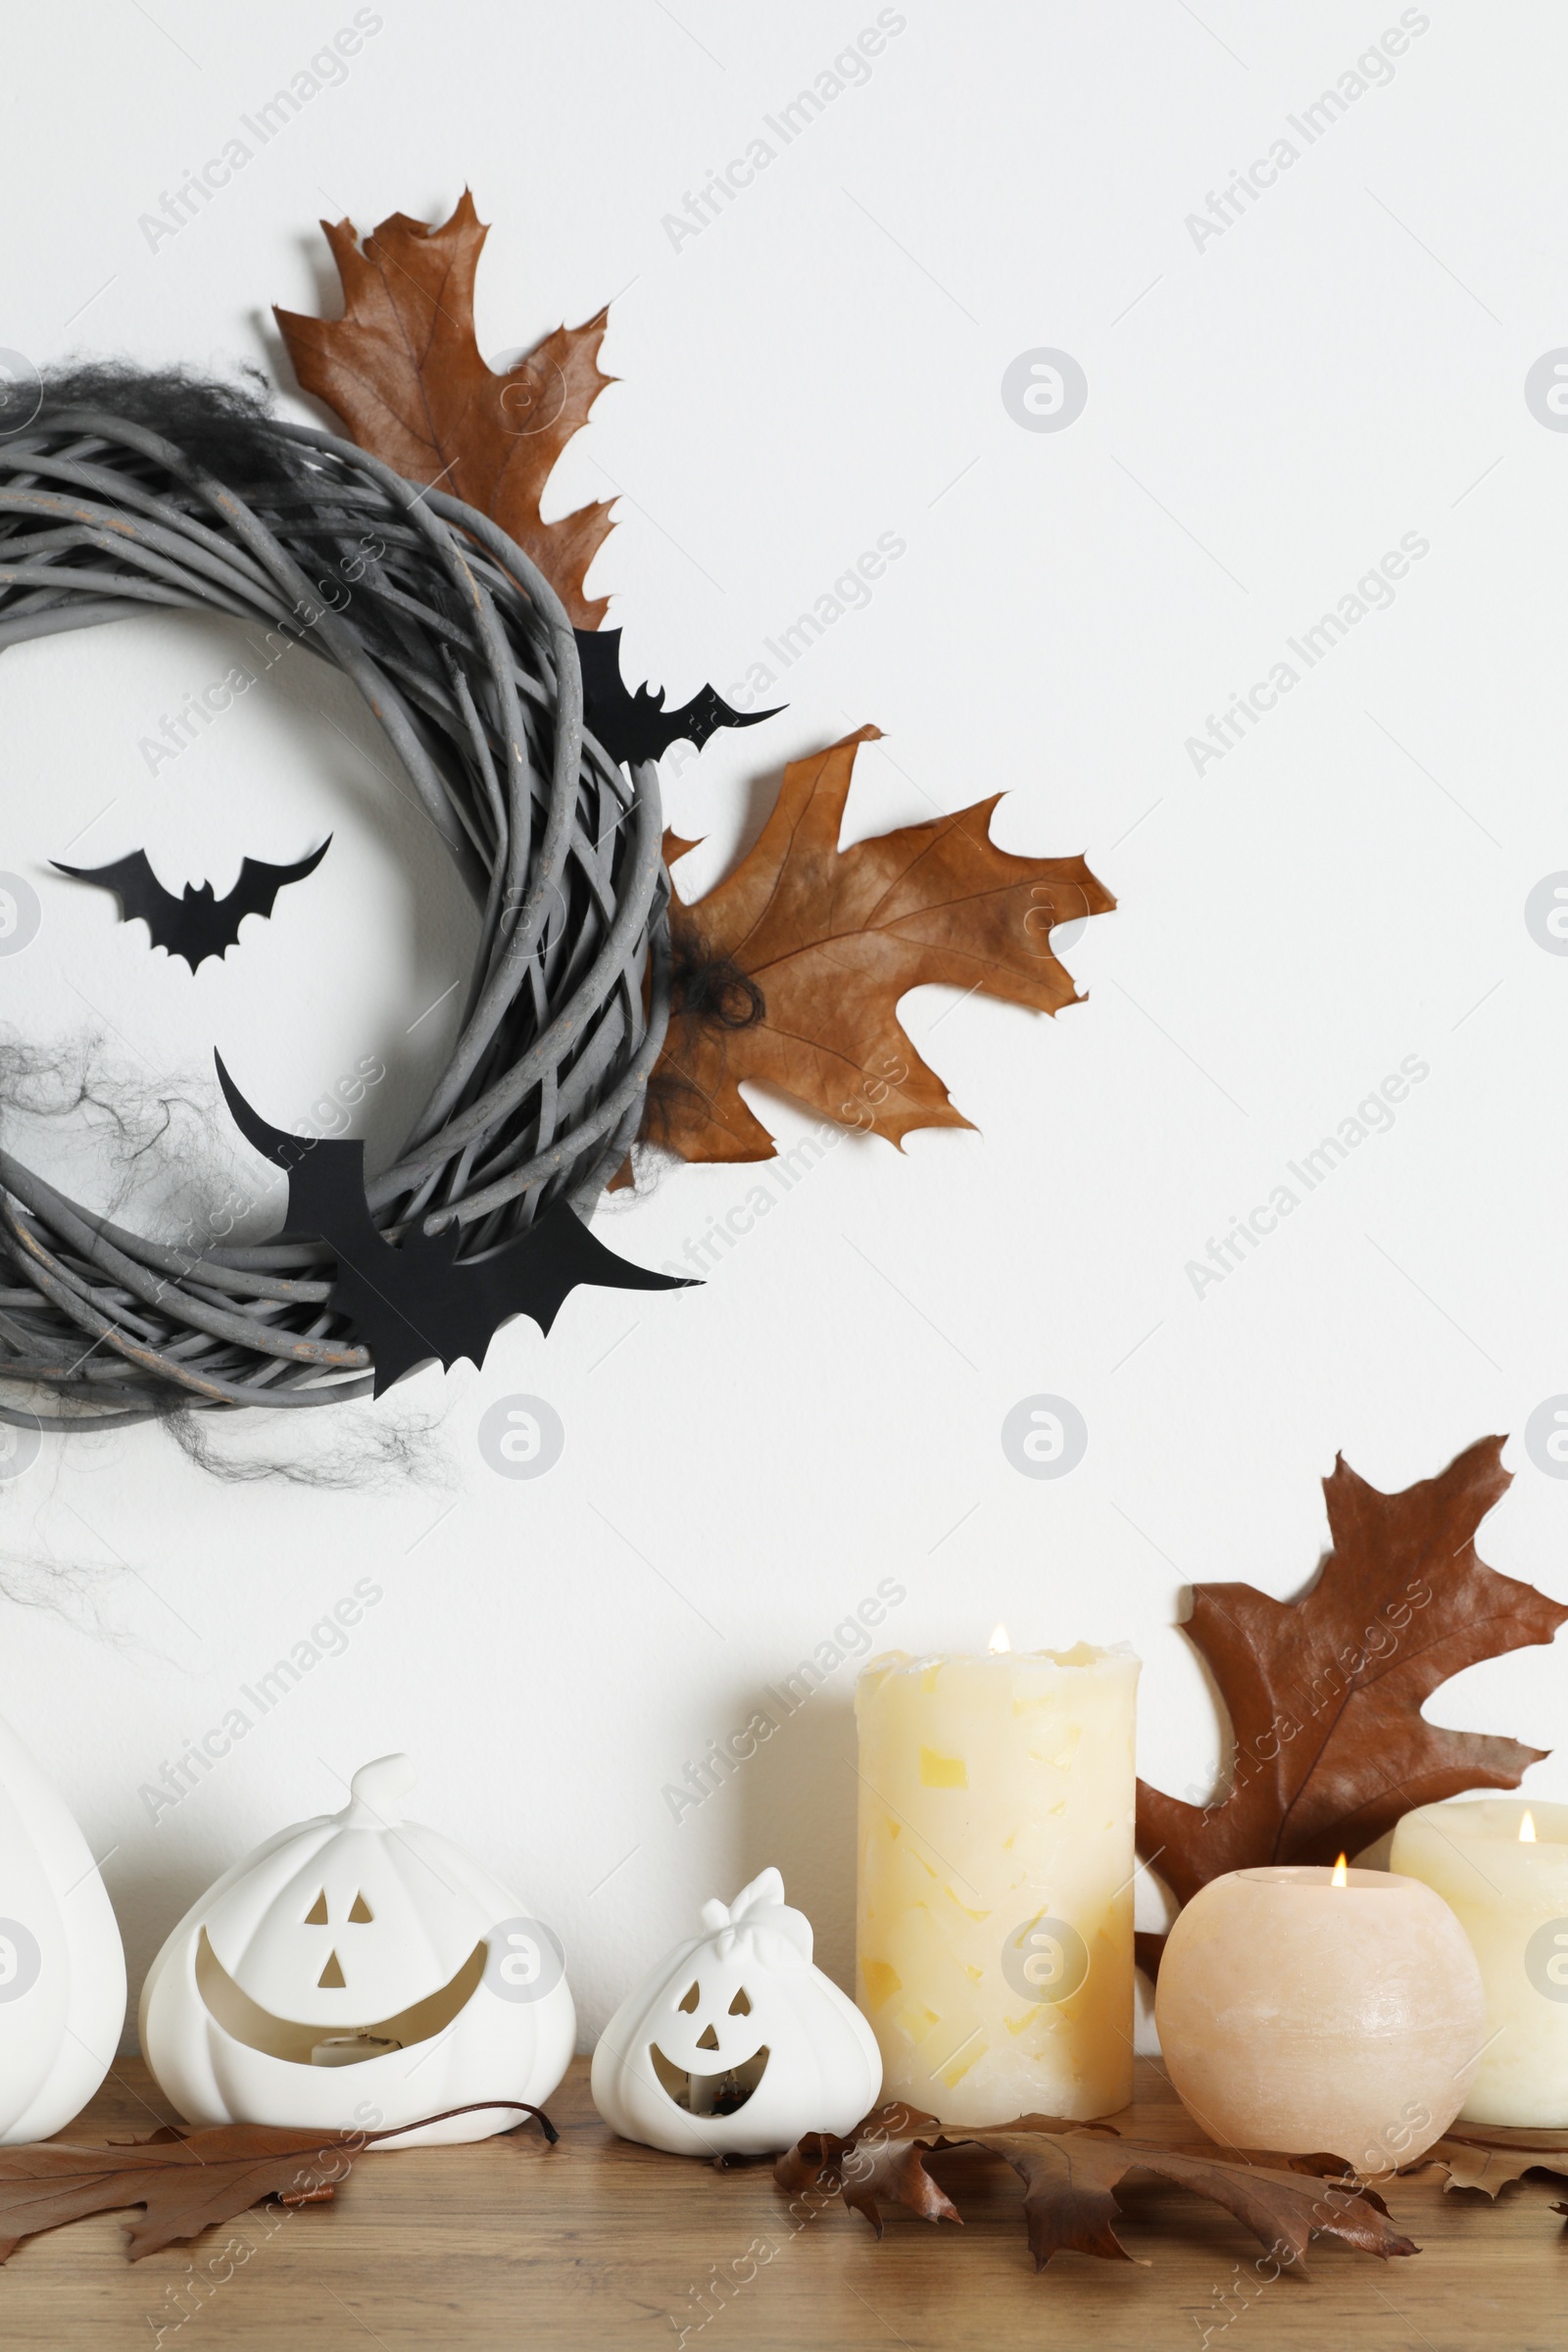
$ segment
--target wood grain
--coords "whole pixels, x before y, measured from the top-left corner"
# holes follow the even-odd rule
[[[702,2352],[865,2352],[900,2344],[925,2352],[1007,2352],[1010,2346],[1150,2352],[1207,2344],[1227,2351],[1559,2352],[1568,2247],[1551,2206],[1563,2187],[1536,2177],[1490,2205],[1476,2193],[1445,2193],[1435,2173],[1396,2184],[1389,2203],[1424,2252],[1387,2265],[1328,2246],[1314,2246],[1308,2280],[1259,2280],[1254,2240],[1218,2209],[1170,2187],[1130,2188],[1124,2239],[1139,2263],[1118,2266],[1068,2254],[1037,2278],[1025,2250],[1016,2183],[1002,2166],[945,2174],[967,2220],[962,2230],[891,2216],[880,2246],[859,2219],[835,2207],[796,2228],[765,2165],[727,2175],[617,2141],[593,2113],[582,2059],[549,2106],[564,2137],[550,2150],[533,2132],[473,2146],[364,2156],[333,2207],[259,2209],[192,2245],[128,2265],[117,2217],[78,2224],[22,2247],[0,2277],[0,2337],[9,2352],[163,2345],[178,2352],[415,2352],[415,2347],[539,2348],[702,2347]],[[139,2061],[125,2060],[69,2137],[146,2128],[169,2113]],[[1170,2142],[1195,2136],[1156,2067],[1143,2062],[1127,2128]],[[712,2281],[738,2262],[744,2282],[715,2295]]]

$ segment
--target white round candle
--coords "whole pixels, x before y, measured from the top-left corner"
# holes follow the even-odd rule
[[[1462,2113],[1469,2121],[1548,2129],[1568,2125],[1568,1806],[1511,1799],[1445,1802],[1404,1815],[1395,1833],[1391,1866],[1426,1883],[1456,1912],[1480,1964],[1487,2001],[1486,2045]],[[1535,1838],[1520,1837],[1527,1821]]]

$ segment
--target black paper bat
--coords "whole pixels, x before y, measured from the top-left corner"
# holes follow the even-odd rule
[[[480,1260],[458,1261],[461,1230],[455,1223],[431,1238],[415,1226],[396,1247],[385,1240],[371,1218],[366,1195],[363,1140],[303,1138],[276,1130],[258,1116],[215,1054],[220,1080],[235,1123],[250,1144],[290,1177],[286,1231],[319,1236],[336,1253],[337,1266],[327,1304],[347,1317],[356,1336],[374,1355],[374,1396],[433,1357],[447,1369],[463,1357],[481,1367],[495,1330],[519,1313],[531,1316],[546,1335],[568,1293],[582,1285],[648,1291],[692,1287],[691,1278],[665,1276],[623,1260],[598,1241],[564,1201],[547,1210],[527,1232]]]
[[[51,860],[58,872],[112,892],[120,901],[122,921],[146,920],[152,947],[185,958],[193,974],[207,957],[222,957],[238,938],[241,921],[252,912],[270,918],[279,889],[307,877],[317,868],[330,844],[331,835],[315,853],[293,865],[280,866],[245,858],[236,883],[224,898],[216,900],[210,880],[196,886],[187,882],[179,898],[161,885],[142,850],[98,869],[79,869]]]
[[[619,657],[620,628],[574,632],[582,673],[586,725],[614,761],[628,763],[660,758],[673,742],[687,740],[700,750],[718,728],[750,726],[777,713],[778,709],[747,713],[737,712],[710,683],[678,710],[664,710],[664,688],[656,692],[645,684],[630,692],[623,681]]]

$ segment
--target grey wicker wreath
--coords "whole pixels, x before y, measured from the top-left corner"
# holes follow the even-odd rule
[[[453,1056],[393,1162],[368,1189],[372,1215],[385,1238],[460,1225],[465,1262],[496,1250],[557,1200],[587,1206],[629,1150],[668,1015],[668,947],[657,767],[624,773],[583,729],[581,676],[571,625],[559,597],[523,552],[481,514],[433,488],[421,490],[345,440],[250,414],[231,396],[233,414],[193,412],[198,430],[171,438],[119,408],[56,407],[0,446],[0,647],[154,609],[200,610],[265,625],[338,668],[361,692],[482,911],[478,951]],[[156,1246],[84,1209],[0,1151],[0,1419],[57,1429],[120,1427],[181,1408],[309,1407],[369,1394],[372,1358],[327,1307],[332,1256],[308,1239],[250,1248]],[[201,462],[216,448],[241,451],[247,479],[228,487]],[[26,1410],[18,1390],[54,1394],[56,1413]]]

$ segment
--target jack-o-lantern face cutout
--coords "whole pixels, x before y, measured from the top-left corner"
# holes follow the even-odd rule
[[[664,2031],[664,2040],[652,2043],[649,2054],[661,2084],[676,2105],[697,2116],[737,2114],[757,2089],[767,2065],[769,2050],[743,2022],[754,2014],[744,1984],[737,1983],[727,2002],[729,1969],[705,1962],[708,1985],[696,1978],[675,2010],[690,2031]]]
[[[765,2153],[788,2147],[808,2130],[846,2132],[874,2105],[881,2084],[881,2061],[874,2034],[854,2004],[812,1962],[812,1930],[804,1915],[784,1904],[781,1874],[769,1868],[727,1906],[714,1900],[702,1906],[704,1935],[671,1952],[617,2010],[595,2052],[591,2086],[601,2114],[623,2136],[682,2154]]]
[[[573,2044],[576,2019],[554,1937],[469,1857],[423,1826],[402,1820],[398,1801],[415,1778],[406,1757],[388,1757],[356,1773],[348,1809],[283,1832],[221,1878],[172,1934],[149,1973],[141,2003],[142,2048],[163,2088],[189,2121],[348,2126],[355,2105],[370,2101],[388,2125],[493,2097],[540,2102],[562,2078]],[[482,2136],[515,2120],[497,2109],[418,2136],[439,2139]]]

